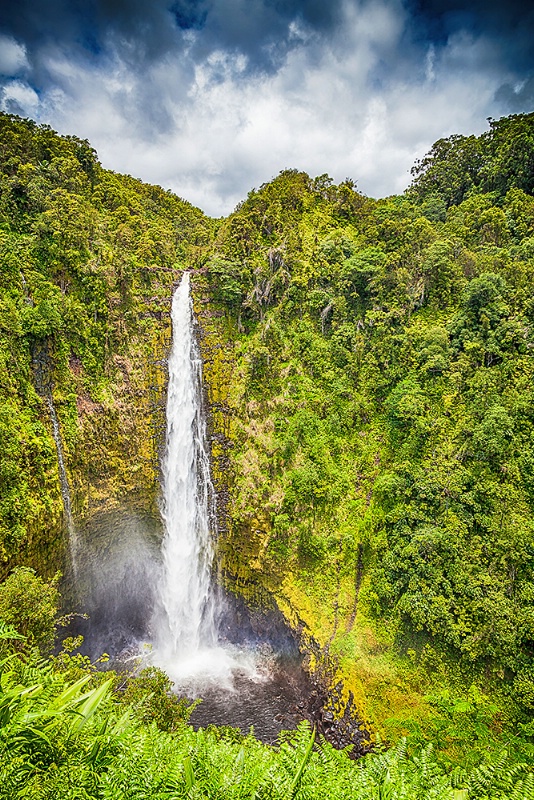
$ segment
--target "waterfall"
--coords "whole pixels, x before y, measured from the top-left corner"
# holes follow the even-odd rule
[[[51,395],[47,396],[47,404],[49,409],[52,426],[53,436],[57,450],[59,478],[64,511],[64,520],[67,533],[70,556],[75,582],[77,577],[77,564],[78,546],[76,529],[73,521],[70,491],[65,465],[59,423]]]
[[[195,337],[189,273],[185,272],[172,300],[172,345],[168,363],[169,374],[166,413],[167,423],[165,456],[163,461],[161,514],[164,528],[162,547],[162,570],[159,585],[159,599],[152,623],[153,637],[150,661],[165,670],[180,691],[186,691],[188,697],[203,696],[207,686],[215,686],[226,691],[235,691],[235,680],[245,676],[253,682],[264,681],[266,672],[258,667],[257,654],[249,648],[236,647],[220,637],[216,622],[219,611],[212,578],[214,553],[213,542],[216,531],[215,494],[211,479],[202,388],[202,365],[200,351]]]
[[[162,550],[163,572],[161,590],[162,613],[157,637],[173,661],[192,658],[201,650],[216,643],[214,601],[211,585],[211,569],[213,558],[212,536],[216,518],[214,505],[215,495],[211,480],[205,421],[202,398],[202,367],[199,349],[193,330],[193,314],[189,286],[189,273],[185,272],[174,295],[172,305],[172,346],[168,363],[169,376],[166,412],[167,421],[166,450],[164,461],[161,510],[164,527]]]

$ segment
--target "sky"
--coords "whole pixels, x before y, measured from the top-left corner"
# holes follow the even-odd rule
[[[289,167],[306,171],[312,176],[328,173],[336,183],[350,177],[362,193],[376,198],[402,192],[410,183],[410,167],[440,138],[454,133],[479,134],[488,128],[487,118],[534,111],[534,3],[529,0],[426,0],[0,0],[0,109],[48,124],[61,133],[89,139],[104,167],[130,174],[173,191],[215,217],[228,214],[252,190]]]

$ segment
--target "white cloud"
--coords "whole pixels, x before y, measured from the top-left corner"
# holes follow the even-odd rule
[[[289,51],[279,69],[270,73],[249,72],[246,55],[213,49],[200,61],[198,55],[202,33],[188,31],[180,48],[136,71],[123,61],[118,51],[108,51],[103,61],[73,61],[59,49],[41,52],[40,57],[48,72],[51,88],[38,98],[30,87],[17,80],[6,87],[4,96],[34,116],[65,133],[74,133],[90,140],[105,166],[163,185],[215,215],[226,214],[253,188],[275,176],[281,169],[295,167],[314,175],[329,172],[336,182],[351,176],[363,192],[377,197],[402,191],[410,181],[409,169],[437,138],[456,132],[481,132],[487,115],[500,116],[494,100],[496,89],[506,81],[518,81],[502,67],[498,50],[488,38],[458,33],[444,47],[429,49],[425,42],[410,41],[407,12],[399,0],[355,3],[346,2],[344,23],[335,36],[305,35],[295,26],[301,43]]]
[[[15,41],[13,38],[2,35],[0,35],[0,74],[6,76],[13,77],[25,70],[28,65],[24,46]]]
[[[434,81],[435,77],[434,65],[436,56],[434,44],[430,44],[426,54],[425,63],[425,72],[426,80],[430,82]]]
[[[31,116],[37,114],[39,107],[39,99],[38,95],[32,87],[20,80],[14,80],[5,84],[2,90],[0,103],[2,110],[13,113]]]

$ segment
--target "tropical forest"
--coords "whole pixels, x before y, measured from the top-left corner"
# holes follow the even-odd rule
[[[17,116],[0,114],[0,799],[171,800],[201,798],[275,800],[534,800],[534,113],[491,119],[485,134],[441,138],[412,169],[410,186],[403,194],[375,200],[360,193],[356,184],[288,169],[250,192],[227,218],[212,218],[169,191],[103,168],[91,143]],[[211,695],[235,716],[209,713]],[[272,711],[265,697],[270,690],[280,706]]]

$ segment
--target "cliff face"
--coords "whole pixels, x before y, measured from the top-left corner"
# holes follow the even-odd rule
[[[166,372],[165,361],[170,334],[167,297],[160,301],[143,304],[141,314],[153,314],[158,324],[144,336],[125,344],[124,354],[111,353],[106,368],[105,387],[91,386],[81,360],[71,353],[66,369],[58,376],[55,370],[54,355],[40,355],[40,371],[47,379],[38,386],[33,406],[33,424],[38,425],[50,456],[50,468],[47,485],[36,487],[45,509],[32,519],[15,560],[23,560],[45,573],[55,570],[62,559],[58,557],[57,546],[63,547],[64,512],[55,446],[51,442],[52,424],[48,402],[51,397],[57,415],[74,521],[77,526],[93,515],[122,506],[157,513],[160,451],[164,435],[165,415],[164,411]],[[162,289],[170,294],[173,286],[171,282]],[[29,379],[35,381],[35,362]]]
[[[337,653],[329,651],[338,634],[342,634],[354,627],[362,575],[361,556],[341,570],[338,560],[305,563],[295,555],[297,541],[290,541],[285,520],[279,521],[284,492],[276,473],[278,448],[272,413],[279,400],[259,397],[249,385],[251,338],[238,319],[218,302],[208,273],[204,270],[194,278],[193,289],[203,361],[203,373],[209,412],[213,475],[218,496],[219,524],[217,553],[222,580],[228,590],[245,598],[248,603],[265,608],[276,606],[299,634],[310,671],[317,671],[338,690],[339,714],[343,714],[348,705],[374,727],[380,725],[382,713],[373,716],[368,700],[369,683],[346,665],[341,666]],[[315,531],[324,530],[325,520],[315,516],[313,522],[305,520]]]
[[[195,311],[199,324],[199,337],[203,361],[203,374],[208,404],[213,477],[218,499],[219,524],[217,552],[220,570],[227,587],[232,591],[243,596],[250,602],[267,605],[273,602],[272,590],[278,584],[269,582],[273,574],[264,571],[259,552],[265,528],[271,526],[266,518],[261,523],[262,513],[260,497],[252,515],[241,514],[236,506],[237,485],[244,476],[235,454],[244,433],[243,426],[239,379],[241,367],[238,350],[240,334],[235,320],[214,304],[204,274],[200,274],[194,279]]]

